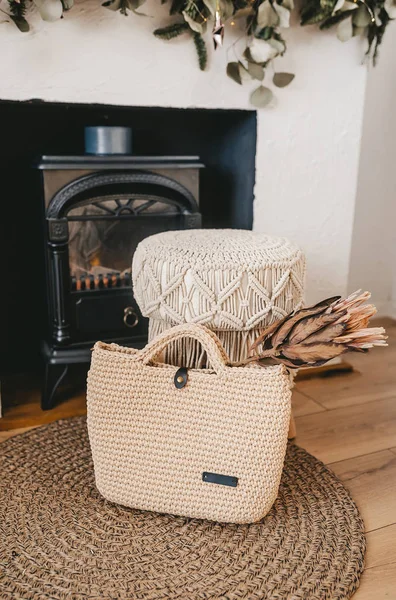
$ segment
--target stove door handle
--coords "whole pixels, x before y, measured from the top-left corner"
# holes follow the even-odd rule
[[[129,328],[133,328],[137,326],[139,322],[139,318],[136,312],[133,307],[129,306],[124,309],[124,315],[123,319],[125,326]]]

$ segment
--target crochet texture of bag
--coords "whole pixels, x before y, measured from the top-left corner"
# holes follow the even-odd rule
[[[88,379],[88,430],[94,464],[96,484],[105,499],[133,508],[225,522],[246,523],[258,521],[268,512],[277,496],[285,455],[290,414],[291,393],[286,369],[280,365],[262,368],[257,366],[232,367],[217,335],[202,325],[186,324],[169,329],[152,341],[142,351],[100,342],[95,344]],[[205,356],[205,369],[183,369],[160,361],[167,347],[187,337],[202,345]]]

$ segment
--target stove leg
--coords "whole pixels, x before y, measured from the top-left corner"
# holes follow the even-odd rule
[[[48,410],[53,408],[53,401],[58,387],[66,375],[68,370],[68,365],[47,363],[45,366],[45,370],[44,381],[41,400],[41,406],[42,410]]]

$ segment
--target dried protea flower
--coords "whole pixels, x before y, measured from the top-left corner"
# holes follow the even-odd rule
[[[269,359],[285,364],[288,368],[298,368],[304,366],[319,366],[336,357],[348,351],[357,351],[364,352],[375,346],[386,346],[386,337],[384,328],[380,327],[368,328],[369,319],[376,313],[376,308],[372,305],[364,304],[370,297],[370,293],[359,290],[343,300],[338,296],[327,299],[313,306],[295,311],[266,328],[250,349],[256,354],[244,362],[256,361],[260,364],[266,364]]]

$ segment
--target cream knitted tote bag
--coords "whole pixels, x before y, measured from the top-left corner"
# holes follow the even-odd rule
[[[88,427],[97,487],[106,499],[133,508],[226,522],[247,523],[258,521],[269,511],[277,495],[285,455],[290,414],[291,393],[287,373],[283,366],[260,367],[256,366],[232,367],[227,365],[229,360],[216,335],[202,325],[186,324],[167,330],[140,351],[111,344],[95,343],[88,379]],[[169,345],[187,337],[200,343],[207,356],[206,369],[185,369],[161,362],[161,354]]]

